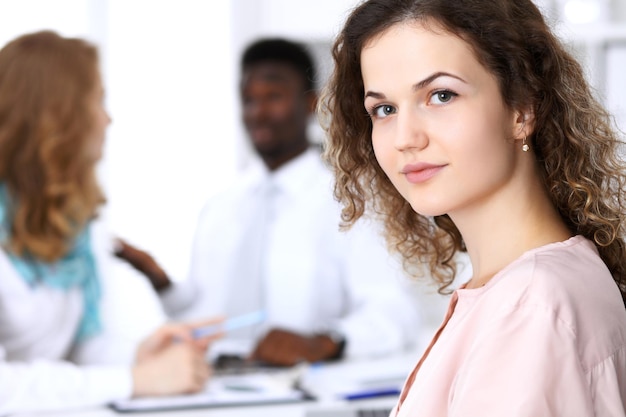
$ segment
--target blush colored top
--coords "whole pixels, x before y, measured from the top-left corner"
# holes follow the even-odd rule
[[[626,416],[626,311],[617,286],[592,242],[579,235],[567,240],[530,250],[498,273],[483,287],[475,289],[459,289],[454,293],[444,322],[412,374],[408,378],[400,399],[391,416],[410,417],[474,417]]]

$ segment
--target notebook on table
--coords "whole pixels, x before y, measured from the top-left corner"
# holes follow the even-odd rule
[[[298,387],[297,382],[300,370],[295,368],[284,371],[247,373],[239,375],[226,375],[216,376],[210,380],[204,391],[196,394],[164,397],[139,398],[116,401],[108,405],[114,410],[121,413],[177,410],[182,409],[238,406],[289,403],[314,400],[312,396]]]

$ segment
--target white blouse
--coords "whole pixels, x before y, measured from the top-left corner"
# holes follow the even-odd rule
[[[78,289],[65,290],[39,286],[32,288],[18,275],[6,253],[0,249],[0,415],[24,411],[62,409],[75,407],[101,405],[116,399],[128,398],[132,392],[132,376],[130,366],[138,340],[164,320],[164,315],[155,315],[151,321],[146,321],[142,330],[132,337],[120,329],[121,321],[114,318],[124,314],[132,322],[132,305],[126,302],[116,302],[117,296],[122,288],[117,286],[133,287],[115,280],[109,264],[115,260],[110,254],[110,241],[99,224],[92,227],[92,245],[96,258],[100,277],[107,277],[101,281],[103,293],[101,315],[104,329],[101,334],[77,345],[73,341],[83,312],[83,297]]]

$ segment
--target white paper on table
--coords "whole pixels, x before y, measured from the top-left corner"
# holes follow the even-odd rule
[[[209,382],[203,392],[197,394],[162,397],[147,397],[116,401],[109,405],[116,411],[121,412],[151,411],[209,407],[219,407],[241,405],[251,405],[303,401],[312,399],[307,393],[295,387],[297,379],[301,373],[300,369],[293,369],[289,371],[220,376],[213,377]]]

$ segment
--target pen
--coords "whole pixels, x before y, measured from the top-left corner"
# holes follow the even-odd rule
[[[388,396],[393,396],[400,395],[400,390],[396,387],[389,387],[383,388],[365,390],[343,395],[343,399],[350,401],[355,400],[374,398]]]
[[[223,323],[210,325],[197,328],[193,330],[193,338],[200,338],[213,335],[222,332],[226,332],[260,323],[265,319],[265,312],[261,310],[226,319]]]

